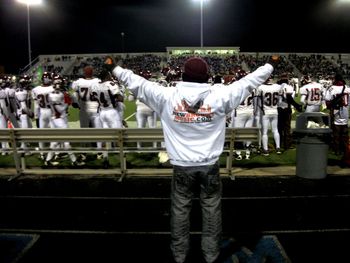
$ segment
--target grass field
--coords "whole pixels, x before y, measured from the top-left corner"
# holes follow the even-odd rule
[[[294,166],[296,163],[296,149],[290,149],[283,152],[280,156],[273,152],[271,152],[269,156],[265,156],[258,154],[252,154],[250,160],[233,160],[233,166],[236,167],[257,168],[262,167],[287,166]],[[126,154],[127,168],[162,168],[165,166],[159,162],[158,153],[138,153],[134,152]],[[39,153],[34,153],[33,155],[25,157],[27,166],[30,167],[41,167],[44,163],[39,157]],[[89,154],[88,153],[85,168],[102,168],[102,160],[97,160],[95,155]],[[15,167],[14,159],[12,155],[6,155],[4,156],[0,155],[0,167]],[[328,153],[328,166],[340,165],[340,156],[337,156],[330,152]],[[110,154],[110,167],[117,167],[120,165],[119,160],[119,154]],[[70,167],[70,159],[66,157],[60,160],[59,168]],[[220,159],[220,164],[222,168],[226,167],[226,154],[223,154]]]

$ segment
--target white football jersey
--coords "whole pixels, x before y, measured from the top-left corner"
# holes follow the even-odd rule
[[[121,94],[120,90],[118,85],[111,81],[104,81],[106,82],[99,83],[92,86],[91,90],[92,94],[97,100],[99,104],[99,107],[101,110],[106,109],[116,108],[118,105],[114,95]]]
[[[90,112],[97,112],[98,107],[99,105],[97,101],[91,95],[91,90],[92,86],[100,82],[101,81],[97,78],[89,79],[79,78],[79,79],[73,82],[72,84],[72,88],[75,93],[74,94],[75,98],[79,104],[80,110]]]
[[[342,100],[342,104],[343,106],[339,109],[335,109],[333,110],[334,120],[334,124],[337,125],[348,125],[349,115],[349,107],[350,91],[350,87],[346,86],[340,86],[332,85],[327,91],[325,95],[325,99],[326,101],[330,101],[334,99],[337,95],[339,95],[343,92]]]
[[[66,118],[67,116],[67,111],[66,111],[68,106],[65,102],[64,95],[64,93],[60,91],[54,91],[48,95],[48,100],[51,106],[52,112],[52,116],[55,118]]]
[[[7,95],[4,89],[0,88],[0,114],[3,115],[4,115],[6,111],[7,114],[7,107],[8,103],[7,99]]]
[[[285,109],[288,108],[287,96],[288,94],[292,96],[293,99],[295,95],[295,94],[293,86],[292,86],[288,84],[284,83],[281,85],[283,92],[281,93],[283,93],[281,101],[278,103],[278,107]]]
[[[241,102],[241,103],[236,109],[236,114],[249,114],[253,115],[254,113],[254,100],[256,92],[257,91],[253,91],[245,100]]]
[[[39,86],[35,87],[32,91],[32,97],[36,102],[40,109],[41,108],[50,108],[50,104],[48,100],[48,94],[49,94],[54,91],[54,89],[52,85],[48,86]]]
[[[301,103],[305,105],[315,105],[319,106],[322,105],[324,93],[324,88],[322,84],[320,83],[315,82],[311,82],[301,87],[300,89]]]
[[[15,95],[17,107],[17,110],[19,116],[22,112],[27,110],[29,105],[30,105],[30,101],[29,94],[27,90],[23,88],[17,88],[15,91]]]
[[[260,106],[264,115],[274,114],[278,114],[277,108],[282,98],[283,93],[283,89],[281,85],[277,84],[263,84],[258,87],[258,95],[260,98]]]

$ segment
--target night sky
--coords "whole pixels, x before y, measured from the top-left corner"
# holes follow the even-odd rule
[[[165,52],[167,46],[200,46],[200,3],[193,0],[99,0],[93,4],[86,0],[44,0],[44,6],[30,8],[32,59],[41,54],[70,54],[122,52],[122,45],[121,31],[125,33],[124,42],[124,52]],[[337,4],[337,0],[277,0],[210,0],[204,4],[204,46],[239,46],[243,52],[263,51],[274,52],[309,52],[350,53],[350,43],[347,39],[350,35],[350,4]],[[13,0],[0,0],[0,45],[1,49],[0,62],[8,73],[16,73],[28,63],[27,20],[27,7]]]

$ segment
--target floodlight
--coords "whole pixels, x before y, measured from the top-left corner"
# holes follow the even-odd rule
[[[194,0],[192,1],[200,2],[200,10],[201,14],[200,18],[201,32],[201,46],[203,49],[203,8],[204,2],[210,1],[208,0]]]
[[[30,6],[34,5],[38,5],[42,4],[42,0],[17,0],[17,2],[24,4],[26,4],[27,8],[27,23],[28,41],[28,48],[29,66],[33,65],[32,64],[31,51],[31,40],[30,23]]]
[[[42,0],[17,0],[17,2],[18,2],[29,5],[38,5],[42,4]]]

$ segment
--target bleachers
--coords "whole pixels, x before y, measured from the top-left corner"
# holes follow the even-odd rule
[[[282,58],[279,66],[275,70],[275,76],[283,72],[289,72],[296,76],[301,77],[302,75],[312,73],[316,75],[327,75],[339,71],[343,73],[346,79],[350,79],[350,54],[326,53],[290,53],[268,52],[239,52],[239,55],[215,54],[211,54],[201,55],[209,62],[212,75],[222,74],[221,75],[229,74],[233,67],[238,66],[243,68],[247,71],[251,71],[266,61],[267,57],[273,54],[279,54]],[[43,55],[39,56],[39,60],[31,69],[27,69],[27,73],[34,75],[39,68],[50,71],[58,71],[70,79],[74,79],[82,75],[82,68],[89,63],[97,68],[103,63],[103,58],[107,55],[111,55],[123,60],[125,66],[137,72],[144,70],[150,70],[155,75],[159,75],[164,67],[182,67],[184,59],[182,59],[194,54],[176,55],[172,55],[166,52],[151,52],[147,53],[117,53],[109,54],[105,53],[97,54],[81,54]]]

